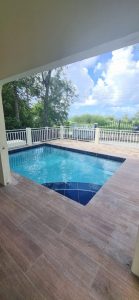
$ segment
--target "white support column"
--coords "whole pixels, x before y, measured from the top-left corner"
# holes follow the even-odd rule
[[[27,145],[31,146],[32,144],[32,139],[31,132],[31,128],[26,128],[26,133],[27,141]]]
[[[99,142],[100,132],[100,128],[96,128],[95,131],[95,144],[98,144]]]
[[[9,164],[8,149],[6,138],[5,122],[4,117],[3,109],[2,98],[2,88],[0,85],[0,182],[2,185],[6,185],[11,182],[11,177]]]
[[[60,126],[60,139],[63,139],[64,137],[64,126]]]
[[[138,231],[136,243],[134,256],[133,260],[132,267],[131,269],[134,274],[139,277],[139,228]]]

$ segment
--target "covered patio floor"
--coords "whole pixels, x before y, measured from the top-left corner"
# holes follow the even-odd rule
[[[124,150],[119,147],[100,145],[97,146],[87,142],[53,141],[52,143],[97,152],[101,152],[113,155],[127,157],[126,161],[122,165],[116,173],[111,178],[100,190],[87,206],[82,206],[53,191],[32,182],[18,175],[13,174],[12,179],[12,184],[0,188],[0,299],[10,300],[23,299],[72,300],[86,300],[91,299],[97,300],[106,299],[125,300],[129,299],[134,300],[139,299],[139,280],[131,272],[131,265],[133,257],[138,227],[139,213],[139,154],[137,150]]]

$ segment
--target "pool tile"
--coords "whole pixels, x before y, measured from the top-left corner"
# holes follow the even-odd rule
[[[65,196],[77,202],[79,202],[78,195],[78,190],[65,190]]]
[[[93,191],[97,192],[102,186],[97,184],[89,183],[90,189],[92,191]]]
[[[78,189],[78,183],[76,182],[66,182],[65,185],[65,189]]]
[[[56,189],[54,190],[60,194],[65,196],[65,190],[63,189]]]
[[[101,185],[99,185],[92,183],[78,183],[78,189],[83,190],[89,191],[93,191],[97,192],[101,187]]]
[[[54,184],[52,183],[43,183],[42,185],[47,187],[51,189],[53,189]]]
[[[87,191],[79,190],[79,203],[83,204],[81,205],[86,205],[92,198],[96,193],[97,192]]]
[[[57,182],[53,183],[44,183],[43,185],[53,190],[54,190],[62,195],[63,195],[83,205],[86,205],[96,193],[101,187],[102,186],[91,183],[87,183],[69,182]]]
[[[53,188],[56,189],[63,189],[61,190],[65,189],[65,182],[57,182],[53,183]]]

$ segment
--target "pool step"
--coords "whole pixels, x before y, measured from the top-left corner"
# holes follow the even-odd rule
[[[86,205],[92,198],[101,187],[101,185],[98,185],[93,183],[89,183],[71,182],[56,182],[54,183],[46,183],[42,184],[42,185],[47,187],[71,199],[83,205]]]

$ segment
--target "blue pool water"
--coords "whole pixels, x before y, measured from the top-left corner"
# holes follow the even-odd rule
[[[121,162],[80,153],[70,151],[45,145],[46,146],[42,146],[10,154],[10,163],[11,169],[15,172],[40,184],[42,184],[72,199],[85,205],[94,195],[100,188],[114,173],[118,169],[121,164]]]

